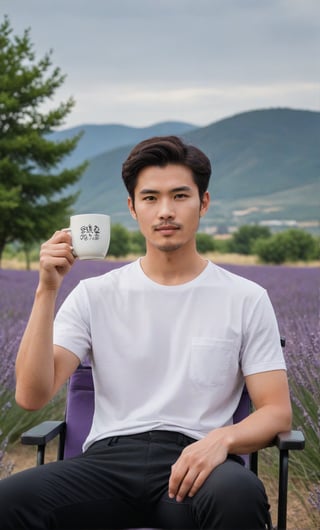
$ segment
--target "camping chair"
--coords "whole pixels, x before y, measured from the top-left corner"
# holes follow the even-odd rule
[[[57,458],[62,459],[78,455],[82,450],[82,445],[90,429],[93,415],[94,403],[94,393],[91,366],[80,365],[71,377],[68,384],[66,409],[64,421],[45,421],[22,434],[20,441],[24,444],[37,446],[37,465],[43,465],[45,458],[45,451],[47,443],[59,435],[58,453]],[[276,446],[279,451],[278,511],[276,530],[286,530],[288,472],[289,450],[300,450],[304,448],[304,437],[301,431],[290,431],[292,432],[279,433],[273,441],[272,445]],[[250,398],[245,388],[233,418],[235,424],[245,418],[251,411]],[[241,455],[247,467],[257,474],[258,470],[258,452],[247,455]],[[286,341],[281,339],[282,347]]]

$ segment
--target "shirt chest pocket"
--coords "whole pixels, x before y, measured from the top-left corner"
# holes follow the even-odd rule
[[[189,374],[190,378],[195,384],[203,386],[222,386],[227,384],[228,380],[234,373],[236,360],[235,345],[232,340],[218,339],[201,337],[201,338],[194,337],[192,340],[189,370]]]

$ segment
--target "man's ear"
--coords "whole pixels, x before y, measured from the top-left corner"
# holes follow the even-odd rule
[[[208,210],[210,203],[210,195],[208,191],[206,191],[203,196],[200,207],[200,217],[203,217],[206,213]]]
[[[130,196],[129,196],[127,201],[128,207],[130,213],[133,218],[134,219],[136,220],[137,218],[134,207],[133,202]]]

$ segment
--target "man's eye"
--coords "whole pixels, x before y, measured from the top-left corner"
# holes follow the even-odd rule
[[[175,197],[177,199],[183,199],[189,196],[186,195],[188,194],[182,193],[178,193],[180,194],[176,194]]]
[[[142,199],[145,201],[150,202],[155,200],[156,198],[153,196],[146,196]]]

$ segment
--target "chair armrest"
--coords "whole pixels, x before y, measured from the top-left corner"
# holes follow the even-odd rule
[[[25,432],[21,436],[21,440],[22,444],[31,445],[45,445],[57,436],[63,434],[65,427],[65,421],[45,421],[39,424]]]
[[[278,433],[274,440],[273,439],[273,444],[278,447],[279,450],[300,450],[304,449],[305,445],[305,440],[304,436],[302,432],[297,430],[294,430],[286,432]]]
[[[281,530],[286,529],[287,519],[287,503],[288,481],[289,450],[302,450],[305,446],[305,439],[303,434],[301,431],[293,430],[286,432],[278,433],[278,435],[274,438],[273,443],[279,450],[279,471],[278,494],[278,517],[276,529]]]

